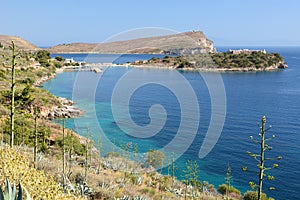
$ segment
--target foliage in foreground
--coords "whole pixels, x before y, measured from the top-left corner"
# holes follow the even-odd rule
[[[43,171],[39,171],[29,166],[29,162],[25,156],[20,154],[14,150],[8,147],[0,148],[0,183],[4,183],[7,177],[13,184],[17,184],[20,180],[23,186],[27,189],[30,195],[34,199],[40,200],[53,199],[53,200],[60,199],[69,199],[63,193],[62,189],[58,185],[52,178],[47,178]]]

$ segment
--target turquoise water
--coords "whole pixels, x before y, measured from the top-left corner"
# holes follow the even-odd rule
[[[198,160],[200,168],[200,179],[208,181],[216,186],[224,182],[227,164],[230,163],[232,168],[233,184],[244,192],[249,189],[248,182],[256,179],[256,174],[242,172],[241,167],[246,166],[251,169],[257,169],[253,159],[246,155],[246,151],[254,151],[259,148],[250,142],[249,136],[258,134],[259,130],[257,125],[262,115],[266,115],[268,124],[273,126],[269,134],[275,134],[277,138],[269,143],[274,149],[267,155],[271,157],[279,155],[283,156],[283,160],[278,162],[280,168],[270,171],[276,178],[273,182],[266,181],[264,186],[276,186],[276,191],[264,191],[277,199],[297,199],[300,195],[300,185],[297,179],[300,175],[300,151],[299,146],[300,138],[299,107],[300,93],[300,48],[281,48],[271,48],[266,50],[281,53],[289,66],[287,70],[276,72],[244,73],[225,73],[221,74],[226,93],[226,101],[227,109],[224,127],[218,141],[211,152],[204,159],[199,159],[198,153],[209,126],[212,114],[211,106],[212,106],[209,90],[201,74],[188,72],[179,72],[192,87],[195,92],[200,110],[197,133],[188,149],[176,162],[176,177],[182,178],[184,166],[188,159]],[[111,101],[118,81],[132,70],[131,68],[111,67],[106,69],[102,75],[91,72],[63,72],[43,86],[55,95],[75,99],[78,107],[86,111],[83,117],[67,120],[67,127],[76,129],[81,135],[86,135],[86,127],[89,127],[95,140],[101,136],[103,143],[103,150],[107,152],[114,150],[113,143],[120,147],[130,142],[138,144],[141,161],[143,157],[143,153],[152,148],[161,149],[173,141],[180,126],[181,114],[181,105],[174,91],[155,83],[146,84],[140,87],[131,95],[129,109],[132,120],[141,127],[151,124],[153,117],[162,122],[163,117],[160,113],[149,116],[149,110],[152,105],[159,104],[164,107],[166,115],[166,122],[160,131],[152,137],[143,139],[132,135],[120,128],[120,125],[129,125],[128,121],[123,121],[126,117],[123,112],[126,108],[126,105],[115,103],[114,108],[118,116],[118,120],[113,114]],[[165,70],[134,69],[138,75],[129,82],[136,83],[142,80],[163,77],[167,83],[173,83],[176,72]],[[126,55],[122,61],[129,59],[143,59],[143,55]],[[175,153],[181,155],[175,150],[180,148],[183,143],[174,144]],[[197,108],[192,106],[186,109],[191,113]],[[134,133],[136,129],[131,129],[127,127],[127,131]],[[188,132],[191,125],[184,127],[188,135]],[[167,174],[167,167],[162,171]],[[210,76],[218,76],[211,72]],[[67,55],[74,58],[76,55]],[[101,60],[101,54],[97,58]],[[187,95],[186,99],[191,100]]]
[[[140,55],[132,54],[51,54],[51,57],[54,58],[57,56],[61,56],[64,58],[72,58],[75,60],[73,61],[81,62],[83,61],[89,63],[113,63],[117,64],[129,62],[133,62],[138,59],[143,60],[141,59],[147,60],[153,58],[153,57],[160,58],[161,58],[165,56],[161,54],[138,54]]]

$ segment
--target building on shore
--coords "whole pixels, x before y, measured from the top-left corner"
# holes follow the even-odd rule
[[[70,64],[75,62],[76,61],[72,58],[68,59],[65,59],[64,64]]]

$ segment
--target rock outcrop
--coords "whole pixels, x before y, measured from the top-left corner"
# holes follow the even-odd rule
[[[277,69],[284,69],[288,68],[288,65],[284,62],[279,62],[276,66]]]
[[[83,114],[83,111],[78,108],[77,109],[74,105],[74,102],[66,98],[58,97],[58,99],[61,103],[62,106],[61,107],[57,106],[53,107],[50,111],[47,116],[47,118],[51,119],[58,118],[68,118],[77,117]]]

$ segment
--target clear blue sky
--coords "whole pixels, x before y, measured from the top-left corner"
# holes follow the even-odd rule
[[[268,46],[300,46],[300,0],[251,0],[247,1],[241,0],[154,0],[147,1],[139,0],[112,0],[108,1],[96,0],[53,0],[49,1],[33,0],[19,0],[3,1],[0,4],[0,34],[14,35],[22,37],[39,46],[48,46],[62,43],[81,42],[102,42],[112,35],[135,28],[152,27],[157,27],[166,28],[181,32],[196,29],[202,30],[208,37],[214,41],[217,46],[229,45]]]

